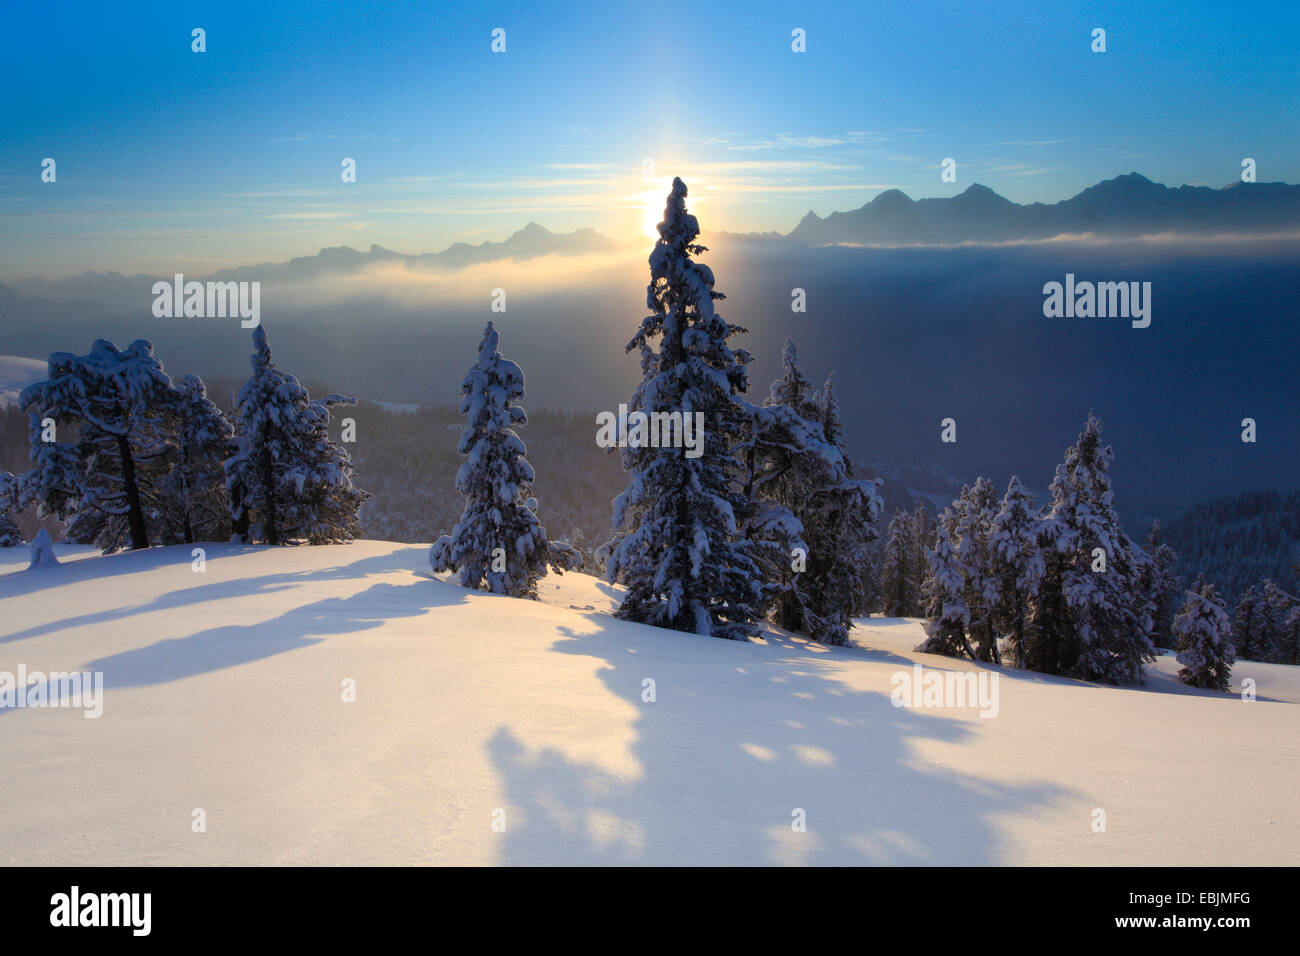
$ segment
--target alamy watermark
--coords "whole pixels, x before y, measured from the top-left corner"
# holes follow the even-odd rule
[[[135,937],[149,936],[151,929],[151,893],[98,893],[82,892],[79,886],[73,885],[68,893],[56,893],[51,898],[50,925],[56,927],[129,927]]]
[[[25,665],[20,665],[17,673],[0,670],[0,710],[20,708],[79,708],[85,710],[84,719],[97,719],[103,714],[103,672],[28,672]]]
[[[153,284],[152,293],[155,297],[152,310],[154,316],[159,318],[186,317],[209,318],[240,317],[242,328],[256,328],[260,323],[260,281],[228,281],[186,282],[183,275],[178,273],[171,282],[161,280]]]
[[[921,664],[914,664],[911,671],[897,671],[891,677],[891,703],[896,708],[979,708],[981,718],[995,718],[999,712],[999,674],[986,670],[963,672],[930,669],[927,673]]]
[[[1046,283],[1042,290],[1044,295],[1043,316],[1051,318],[1132,318],[1132,328],[1147,328],[1151,322],[1151,282],[1076,282],[1074,273],[1066,273],[1064,284],[1054,281]]]
[[[696,410],[693,414],[679,411],[659,412],[629,411],[625,403],[620,405],[617,413],[608,411],[598,413],[596,417],[597,430],[596,441],[600,448],[684,448],[686,458],[698,458],[703,454],[705,435],[704,413]]]

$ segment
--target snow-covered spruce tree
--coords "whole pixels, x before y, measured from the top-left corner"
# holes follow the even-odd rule
[[[246,540],[274,545],[304,542],[311,544],[345,543],[354,539],[359,527],[359,510],[370,496],[352,485],[353,468],[348,453],[329,438],[330,406],[355,404],[355,400],[335,393],[314,401],[297,378],[277,368],[272,360],[264,326],[257,326],[253,334],[256,351],[251,357],[252,375],[239,392],[235,409],[236,453],[225,462],[226,484],[231,497],[232,521],[237,530],[246,528]]]
[[[1009,636],[1013,663],[1018,667],[1026,668],[1026,652],[1032,617],[1032,609],[1044,572],[1043,554],[1039,546],[1041,519],[1034,505],[1033,497],[1017,476],[1012,476],[998,512],[991,525],[989,544],[991,560],[989,577],[996,595],[992,610],[995,631]]]
[[[173,446],[167,430],[167,415],[173,399],[172,384],[148,341],[138,340],[122,351],[106,340],[96,340],[89,355],[51,354],[46,379],[28,386],[19,397],[20,406],[29,413],[32,468],[24,478],[24,500],[36,503],[40,514],[72,519],[66,534],[70,540],[94,543],[108,553],[125,547],[148,548],[151,522],[156,523],[160,492],[158,481]],[[45,441],[47,423],[53,423],[56,434],[76,431],[76,443]]]
[[[169,469],[161,482],[162,506],[168,525],[165,537],[166,543],[192,543],[196,541],[220,541],[230,538],[231,524],[229,497],[225,481],[224,463],[233,451],[233,428],[219,408],[207,397],[204,382],[193,374],[184,377],[177,385],[174,404],[174,447]]]
[[[846,629],[852,626],[852,617],[866,613],[877,592],[879,525],[884,505],[880,493],[881,479],[865,479],[855,472],[855,466],[846,449],[840,407],[834,392],[834,372],[828,376],[816,401],[826,441],[838,450],[844,464],[845,484],[826,493],[831,506],[826,520],[817,520],[808,534],[815,538],[827,537],[828,545],[820,550],[829,562],[829,568],[817,579],[824,582],[821,591],[828,605],[843,611]],[[918,595],[924,581],[918,580]]]
[[[735,443],[733,454],[742,464],[739,474],[747,507],[736,515],[741,535],[750,545],[749,557],[756,563],[762,584],[762,596],[755,604],[755,614],[762,616],[772,611],[780,625],[801,631],[804,618],[794,591],[797,576],[805,571],[809,544],[805,541],[803,524],[795,512],[802,499],[824,478],[828,463],[819,456],[825,444],[821,426],[808,414],[815,411],[811,386],[798,369],[793,342],[787,339],[782,357],[783,373],[771,387],[770,394],[761,407],[737,399],[746,415],[744,435]]]
[[[1147,569],[1150,559],[1121,529],[1107,471],[1114,452],[1101,443],[1100,422],[1091,414],[1077,443],[1068,450],[1051,486],[1052,506],[1043,524],[1045,569],[1033,620],[1033,634],[1027,650],[1029,666],[1035,670],[1115,683],[1144,682],[1143,663],[1154,661]]]
[[[846,644],[860,585],[860,568],[874,533],[873,522],[881,509],[874,482],[853,479],[839,446],[827,438],[823,403],[799,369],[794,344],[788,339],[782,357],[783,373],[772,386],[765,406],[751,409],[751,433],[737,448],[746,465],[745,495],[753,501],[755,518],[747,527],[747,535],[756,547],[756,555],[772,555],[759,561],[768,581],[776,584],[773,615],[777,624],[829,644]],[[838,420],[830,426],[838,437]]]
[[[968,655],[974,660],[975,652],[967,641],[966,632],[970,622],[970,615],[964,599],[964,581],[958,556],[953,546],[945,522],[940,522],[936,532],[935,548],[929,554],[929,574],[926,585],[927,602],[925,628],[928,638],[914,649],[919,652],[941,654],[953,657]]]
[[[846,514],[843,529],[844,540],[837,549],[842,558],[852,563],[848,570],[854,575],[852,616],[865,616],[880,604],[880,533],[878,525],[883,511],[883,501],[879,495],[881,479],[870,479],[871,499],[859,499],[857,511]],[[855,465],[844,444],[844,433],[841,409],[835,393],[834,371],[827,376],[817,400],[818,410],[826,439],[840,451],[847,477],[857,480]]]
[[[1212,585],[1204,584],[1198,590],[1186,592],[1186,602],[1174,621],[1173,631],[1179,650],[1176,660],[1183,665],[1178,675],[1183,682],[1199,687],[1223,691],[1229,688],[1231,669],[1236,657],[1231,635],[1229,618]]]
[[[610,579],[628,588],[617,613],[621,618],[704,635],[740,640],[756,634],[767,590],[753,547],[741,532],[751,506],[739,488],[740,463],[733,451],[746,432],[749,415],[738,398],[747,388],[748,352],[729,348],[728,339],[745,329],[722,320],[713,303],[724,296],[715,290],[712,270],[691,258],[703,252],[697,219],[686,211],[687,186],[675,178],[658,231],[660,236],[649,258],[651,277],[646,294],[650,312],[626,348],[640,350],[643,377],[630,403],[630,413],[677,413],[694,421],[697,414],[704,416],[703,446],[698,456],[688,458],[686,447],[624,447],[623,467],[630,475],[629,487],[615,499],[613,521],[616,536],[601,549]]]
[[[19,480],[9,472],[0,472],[0,547],[16,547],[26,543],[13,517],[18,510]]]
[[[785,406],[806,420],[820,422],[821,410],[818,394],[799,366],[796,346],[792,338],[786,338],[781,355],[782,374],[771,384],[765,406]]]
[[[1154,604],[1152,612],[1153,622],[1153,643],[1158,647],[1172,647],[1172,626],[1185,590],[1184,584],[1174,569],[1178,556],[1163,540],[1160,522],[1155,520],[1146,540],[1146,552],[1152,562],[1150,587]]]
[[[537,501],[530,495],[535,472],[524,456],[527,448],[512,427],[527,423],[526,411],[517,403],[525,394],[524,375],[517,364],[502,357],[498,349],[500,335],[489,321],[479,346],[478,359],[462,380],[460,411],[468,420],[460,439],[459,453],[466,457],[456,476],[456,488],[467,498],[464,510],[450,537],[444,534],[430,549],[430,565],[435,572],[458,571],[461,585],[513,596],[536,598],[537,581],[547,574],[548,565],[558,572],[582,565],[581,554],[563,542],[550,543],[536,513]]]
[[[975,643],[975,648],[979,661],[1000,663],[995,618],[999,582],[994,572],[990,540],[993,522],[999,511],[998,499],[992,482],[980,476],[973,485],[965,486],[953,505],[955,536],[954,544],[964,583],[963,590],[965,604],[970,617],[969,632]]]

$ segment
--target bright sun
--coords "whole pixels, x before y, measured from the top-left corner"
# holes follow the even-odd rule
[[[669,187],[666,183],[663,187],[653,187],[640,196],[640,202],[643,208],[642,225],[644,235],[653,240],[658,240],[659,236],[657,226],[662,221]]]

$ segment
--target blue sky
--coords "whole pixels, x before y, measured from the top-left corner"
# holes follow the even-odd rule
[[[1260,180],[1300,181],[1295,88],[1300,4],[959,2],[866,4],[680,3],[317,3],[138,4],[122,11],[99,4],[8,5],[0,50],[5,107],[0,126],[0,279],[107,269],[162,274],[311,254],[323,246],[379,244],[405,252],[436,251],[455,241],[498,240],[532,220],[558,231],[589,226],[620,239],[643,239],[667,178],[683,175],[706,231],[790,230],[804,212],[856,208],[890,186],[916,197],[949,195],[979,181],[1018,202],[1056,201],[1102,179],[1135,169],[1160,182],[1221,186],[1237,178],[1242,156],[1257,159]],[[959,163],[957,184],[940,182],[939,162],[950,155]],[[40,182],[41,159],[56,158],[57,183]],[[357,160],[357,183],[340,182],[342,158]],[[207,30],[207,53],[190,52],[193,27]],[[1107,30],[1107,53],[1090,51],[1092,28]],[[791,52],[791,30],[807,32],[807,53]],[[489,49],[495,27],[506,29],[506,53]]]

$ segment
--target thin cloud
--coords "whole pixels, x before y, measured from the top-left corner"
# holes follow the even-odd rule
[[[261,218],[273,220],[306,220],[327,219],[348,218],[352,213],[338,212],[294,212],[290,213],[280,213],[267,215]]]
[[[782,133],[772,140],[762,140],[746,145],[731,146],[727,148],[738,151],[756,151],[773,149],[794,148],[816,149],[846,144],[847,140],[839,138],[829,137],[809,136],[797,137],[789,133]]]
[[[1078,135],[1066,138],[1046,140],[1024,141],[1009,141],[991,144],[987,145],[998,146],[1031,147],[1043,147],[1063,144],[1079,140]]]
[[[990,171],[1006,173],[1019,176],[1038,175],[1058,171],[1065,168],[1060,166],[1041,167],[1022,163],[1014,163],[991,167]]]

